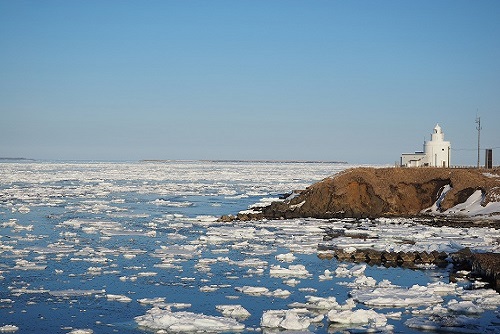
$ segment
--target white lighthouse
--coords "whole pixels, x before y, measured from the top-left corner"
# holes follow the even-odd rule
[[[407,154],[405,152],[401,157],[401,166],[410,167],[418,167],[422,166],[437,167],[450,167],[450,155],[451,147],[450,142],[444,140],[444,134],[438,123],[434,128],[430,141],[424,141],[424,151]]]

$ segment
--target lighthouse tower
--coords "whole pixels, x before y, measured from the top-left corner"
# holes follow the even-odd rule
[[[428,166],[439,167],[449,167],[450,163],[450,154],[451,146],[449,141],[444,141],[444,134],[441,128],[438,123],[434,128],[434,131],[431,135],[431,140],[424,143],[424,152],[426,156],[425,159]]]
[[[430,141],[424,141],[423,152],[407,153],[403,153],[401,156],[401,166],[412,167],[421,167],[425,166],[434,167],[450,167],[450,156],[451,146],[449,141],[444,141],[444,134],[439,124],[435,125]]]

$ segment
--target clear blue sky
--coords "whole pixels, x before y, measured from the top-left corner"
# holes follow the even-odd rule
[[[135,160],[142,159],[263,159],[344,160],[353,163],[394,164],[402,153],[420,150],[437,122],[442,126],[446,139],[452,142],[452,164],[476,164],[477,154],[476,109],[482,120],[482,147],[500,147],[500,1],[469,0],[389,1],[297,1],[289,0],[167,1],[82,1],[24,1],[0,0],[0,156],[57,159]],[[495,164],[500,160],[500,149],[494,149]]]

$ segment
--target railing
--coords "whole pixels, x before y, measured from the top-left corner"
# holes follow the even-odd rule
[[[485,166],[481,166],[478,168],[477,166],[467,165],[453,165],[448,167],[444,167],[438,166],[440,167],[428,166],[420,166],[414,167],[402,166],[398,164],[396,164],[395,167],[398,168],[442,168],[461,169],[482,169],[486,170],[500,168],[500,166],[492,166],[492,168],[486,168]]]

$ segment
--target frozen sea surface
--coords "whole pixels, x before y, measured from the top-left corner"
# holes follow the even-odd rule
[[[450,266],[442,268],[431,266],[409,269],[339,262],[318,257],[318,244],[351,250],[366,247],[391,251],[436,250],[449,252],[467,247],[480,251],[499,251],[500,231],[484,228],[457,229],[422,226],[410,220],[387,219],[375,221],[297,219],[293,220],[217,223],[217,216],[249,209],[256,201],[265,203],[295,189],[301,189],[350,166],[325,163],[269,163],[172,161],[166,162],[116,163],[0,163],[0,333],[134,333],[245,332],[313,332],[317,333],[354,332],[418,333],[424,331],[468,333],[500,333],[499,295],[491,289],[470,289],[470,282],[449,283]],[[343,231],[341,238],[323,242],[324,230],[328,228]]]

